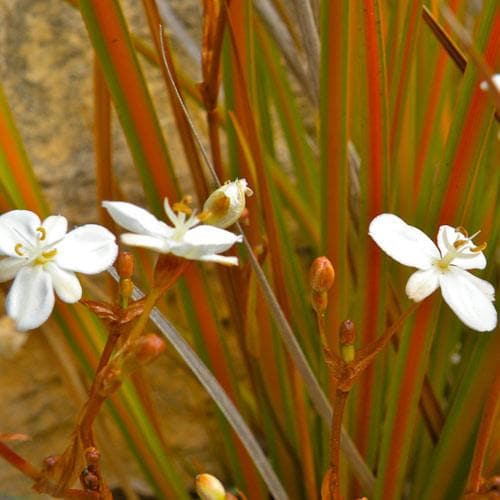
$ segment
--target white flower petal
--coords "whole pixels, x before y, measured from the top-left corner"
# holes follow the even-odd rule
[[[64,270],[59,267],[53,262],[48,262],[44,267],[46,271],[50,274],[55,291],[58,297],[63,301],[67,303],[76,303],[82,296],[82,289],[79,281],[74,272]]]
[[[163,222],[159,220],[149,212],[142,208],[127,202],[119,202],[103,201],[102,206],[107,209],[114,221],[122,227],[134,233],[168,237],[172,234],[173,229]]]
[[[17,274],[15,279],[6,299],[5,307],[8,315],[16,321],[16,329],[19,331],[24,331],[36,328],[45,322],[51,314],[54,304],[54,296],[51,276],[43,270],[41,266],[28,266],[22,268]]]
[[[451,248],[453,251],[453,243],[458,239],[464,236],[457,232],[454,227],[446,225],[441,225],[438,231],[437,240],[437,244],[442,256],[446,255]]]
[[[120,236],[122,242],[126,245],[140,247],[150,249],[162,253],[167,253],[169,250],[168,240],[164,238],[154,237],[156,236],[142,235],[129,233],[125,233]]]
[[[497,313],[492,302],[494,289],[489,283],[474,276],[466,271],[451,265],[446,273],[440,274],[439,279],[443,297],[446,302],[464,324],[477,331],[491,331],[497,326]]]
[[[20,257],[6,257],[0,260],[0,282],[8,281],[14,278],[17,273],[22,267],[26,265],[27,261]]]
[[[461,233],[451,226],[444,225],[439,228],[437,239],[437,243],[443,258],[447,252],[454,250],[453,245],[456,241],[460,239],[464,240],[465,238]],[[462,268],[463,269],[484,269],[486,266],[486,259],[483,252],[471,252],[469,248],[463,251],[464,258],[459,256],[453,259],[452,264]]]
[[[101,226],[92,224],[88,224],[77,228],[68,233],[57,247],[57,253],[54,259],[55,263],[63,269],[90,274],[94,274],[102,272],[112,265],[118,253],[118,248],[115,242],[115,236],[105,228]]]
[[[178,256],[190,259],[200,259],[204,256],[216,254],[226,251],[237,242],[242,242],[242,236],[233,233],[213,226],[204,225],[200,225],[186,232],[182,241],[178,242],[172,241],[170,252]]]
[[[38,216],[32,212],[25,210],[13,210],[0,216],[0,254],[16,257],[15,246],[20,243],[24,246],[26,244],[30,245],[34,243],[36,236],[36,228],[40,226],[40,220]]]
[[[48,246],[53,243],[57,242],[63,238],[67,232],[68,224],[67,220],[64,216],[56,215],[47,217],[43,222],[41,226],[46,230],[46,237],[43,242],[44,246]]]
[[[239,262],[237,257],[233,256],[226,256],[215,254],[211,255],[205,255],[198,258],[199,261],[213,262],[229,266],[238,266]]]
[[[402,264],[424,270],[430,268],[435,260],[440,259],[440,254],[437,247],[427,235],[418,229],[405,223],[402,219],[392,214],[381,214],[373,219],[369,227],[369,234],[381,249],[391,257]]]
[[[416,302],[420,302],[434,292],[439,286],[439,273],[434,269],[432,268],[427,270],[421,270],[417,271],[411,275],[406,285],[406,293],[410,299]]]

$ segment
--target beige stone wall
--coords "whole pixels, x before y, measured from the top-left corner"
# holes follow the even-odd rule
[[[54,212],[65,214],[75,225],[96,221],[95,183],[93,159],[92,52],[83,23],[77,11],[62,0],[0,0],[0,78],[38,178]],[[37,465],[44,456],[60,452],[67,443],[86,382],[77,368],[76,372],[78,391],[73,383],[68,383],[68,375],[62,368],[54,349],[61,343],[56,339],[46,337],[47,333],[33,332],[20,352],[11,359],[0,359],[0,432],[17,432],[29,434],[32,440],[13,447]],[[212,429],[200,427],[200,421],[210,422],[215,408],[179,359],[170,351],[153,367],[154,399],[160,413],[165,437],[178,465],[185,470],[186,483],[201,464],[210,464],[211,472],[217,472],[218,466],[213,458],[215,449],[221,449]],[[114,484],[127,475],[136,489],[141,489],[142,479],[137,467],[125,452],[123,444],[113,431],[113,423],[105,418],[101,420],[101,429],[108,437],[104,452],[109,476]],[[114,124],[113,164],[122,188],[129,198],[138,202],[142,201],[141,189],[116,118]],[[173,130],[173,122],[163,82],[157,70],[141,59],[174,158],[182,171],[183,157]],[[16,498],[29,498],[30,483],[9,465],[0,461],[0,499],[16,494]],[[194,38],[199,31],[199,2],[179,0],[174,4]],[[147,37],[147,27],[139,0],[123,2],[127,19],[136,33]],[[10,328],[8,322],[0,320],[0,328]]]

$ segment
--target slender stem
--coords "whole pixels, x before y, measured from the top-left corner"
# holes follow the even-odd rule
[[[340,448],[342,421],[346,402],[349,392],[342,391],[337,388],[335,402],[333,412],[331,428],[330,447],[330,464],[329,487],[330,498],[333,500],[340,500]]]
[[[210,145],[212,156],[213,165],[219,179],[224,179],[224,174],[221,151],[219,133],[219,121],[217,113],[217,109],[212,109],[207,111],[207,120],[209,131],[209,135]]]
[[[495,418],[500,405],[498,396],[500,393],[500,374],[497,375],[493,383],[487,400],[484,408],[473,457],[470,469],[467,492],[470,493],[477,493],[481,485],[481,473],[488,442],[494,428]]]
[[[4,460],[8,462],[14,467],[35,481],[40,477],[41,472],[37,469],[30,463],[24,459],[12,450],[6,445],[0,441],[0,455]]]
[[[94,445],[92,426],[107,396],[99,394],[99,390],[112,352],[118,338],[118,335],[112,333],[109,337],[102,355],[97,373],[92,385],[89,396],[78,426],[84,449]],[[159,288],[154,288],[146,298],[143,312],[128,335],[126,345],[129,345],[137,339],[143,331],[147,323],[149,316],[157,301],[164,291]]]
[[[297,412],[297,423],[300,440],[300,451],[302,456],[303,474],[307,499],[314,500],[317,496],[317,487],[315,477],[314,459],[312,451],[312,445],[307,424],[306,402],[304,396],[304,388],[300,373],[296,367],[291,367],[293,397],[295,405],[295,412]]]
[[[407,309],[399,317],[391,326],[387,328],[384,334],[375,341],[365,347],[358,350],[357,353],[359,361],[357,364],[359,368],[364,368],[373,361],[375,357],[385,346],[389,342],[393,336],[403,325],[407,318],[419,308],[421,302],[415,302]]]
[[[325,333],[326,327],[325,314],[320,312],[316,311],[317,325],[320,336],[321,341],[325,360],[327,364],[332,370],[332,376],[335,383],[338,382],[341,371],[343,365],[343,361],[331,350]]]
[[[96,369],[96,374],[98,374],[108,363],[112,353],[120,336],[120,331],[116,328],[112,328],[109,334],[104,348],[99,361],[98,365]],[[95,391],[95,386],[97,378],[95,378],[89,392],[91,395],[94,389]]]
[[[144,308],[139,318],[130,332],[127,339],[127,344],[133,343],[141,334],[144,330],[146,326],[149,319],[149,316],[154,307],[155,307],[156,303],[164,292],[166,288],[154,287],[147,296],[144,304]]]

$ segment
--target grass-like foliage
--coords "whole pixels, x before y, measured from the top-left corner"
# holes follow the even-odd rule
[[[220,441],[219,458],[228,471],[221,483],[209,475],[199,475],[195,485],[201,498],[351,499],[365,497],[378,500],[484,498],[498,486],[498,358],[499,344],[491,283],[495,281],[495,250],[500,232],[495,216],[498,181],[500,93],[492,78],[500,63],[500,12],[496,1],[485,1],[474,11],[469,1],[430,2],[375,0],[203,0],[199,46],[201,82],[191,81],[177,52],[194,44],[186,32],[168,28],[175,20],[165,0],[141,2],[150,31],[144,39],[130,31],[119,0],[67,1],[81,17],[95,55],[94,88],[95,192],[101,226],[83,226],[68,232],[64,217],[52,218],[4,94],[0,94],[0,278],[13,281],[5,305],[20,331],[39,327],[55,351],[64,352],[68,384],[84,372],[89,390],[65,450],[57,450],[40,465],[27,462],[17,453],[15,441],[25,439],[25,429],[0,429],[0,456],[33,480],[35,491],[66,498],[108,499],[112,497],[99,460],[111,449],[98,441],[99,413],[108,412],[157,498],[187,498],[202,465],[176,456],[165,445],[145,366],[161,355],[167,344],[175,349],[217,405],[216,424]],[[144,192],[144,207],[127,204],[113,169],[110,108],[115,109]],[[143,71],[148,64],[163,77],[175,128],[163,131]],[[74,272],[93,275],[111,264],[118,251],[112,233],[121,247],[108,289],[96,292],[90,275],[79,282]],[[178,295],[189,330],[172,322],[166,290]],[[172,156],[166,136],[178,136],[184,156],[181,162]],[[193,193],[183,191],[186,164]]]

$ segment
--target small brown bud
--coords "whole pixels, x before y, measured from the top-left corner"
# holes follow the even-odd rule
[[[201,474],[196,477],[195,484],[197,493],[201,500],[224,500],[226,497],[226,492],[224,487],[220,481],[215,477],[209,474]]]
[[[94,447],[90,447],[85,450],[85,459],[88,465],[96,465],[100,462],[101,455],[98,449]]]
[[[156,334],[151,333],[142,336],[136,341],[132,349],[138,362],[141,364],[146,364],[151,362],[159,356],[166,348],[166,344],[164,340]]]
[[[98,491],[100,484],[99,477],[95,474],[91,472],[86,468],[82,472],[80,476],[81,483],[83,487],[87,490],[94,491]]]
[[[349,344],[353,344],[355,340],[355,327],[353,321],[350,320],[346,320],[341,324],[339,334],[340,344],[343,345]]]
[[[43,460],[43,466],[44,470],[48,471],[54,468],[57,463],[60,459],[60,455],[52,455],[45,457]]]
[[[355,358],[355,350],[354,346],[355,336],[355,330],[354,323],[350,320],[346,320],[341,324],[339,334],[339,340],[341,348],[341,353],[343,360],[347,363],[352,362]]]
[[[335,275],[334,269],[330,261],[327,257],[321,256],[314,260],[310,268],[309,279],[312,290],[318,292],[328,292],[334,283]]]
[[[131,278],[133,274],[134,270],[134,260],[131,252],[121,251],[118,256],[116,264],[117,270],[120,278]]]

